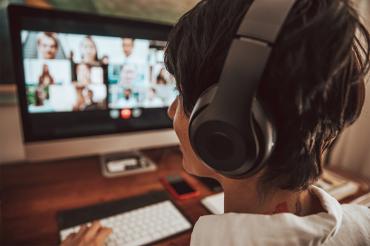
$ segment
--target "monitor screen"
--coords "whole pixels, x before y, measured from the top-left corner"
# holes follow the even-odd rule
[[[167,128],[172,125],[166,114],[166,109],[175,98],[177,94],[175,81],[172,75],[167,72],[164,65],[164,52],[169,26],[122,20],[102,17],[104,20],[87,15],[80,19],[78,14],[72,14],[66,19],[67,12],[58,15],[58,10],[56,15],[32,15],[21,18],[16,28],[15,39],[20,45],[13,47],[20,49],[15,63],[18,73],[18,84],[22,113],[25,142],[97,135]]]
[[[166,70],[163,63],[163,51],[165,47],[165,42],[152,40],[101,36],[46,32],[38,32],[22,30],[23,59],[28,108],[28,112],[34,114],[56,112],[74,112],[100,110],[109,110],[111,116],[114,120],[119,115],[116,111],[122,109],[144,109],[168,107],[176,95],[174,79]]]

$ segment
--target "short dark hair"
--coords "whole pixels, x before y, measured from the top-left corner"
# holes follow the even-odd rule
[[[322,160],[323,154],[342,130],[357,119],[363,106],[365,93],[365,76],[369,69],[370,39],[369,33],[360,21],[357,13],[348,0],[299,0],[295,4],[284,25],[272,53],[257,93],[258,97],[275,118],[278,134],[276,148],[262,174],[260,181],[265,186],[291,190],[300,190],[306,188],[322,174]],[[230,45],[243,16],[251,4],[252,0],[202,0],[192,9],[180,18],[170,34],[165,54],[165,62],[168,70],[176,79],[185,112],[189,114],[201,93],[208,87],[217,82]]]

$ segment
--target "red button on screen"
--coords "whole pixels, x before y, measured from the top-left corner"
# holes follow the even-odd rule
[[[132,114],[130,109],[122,109],[121,112],[121,118],[124,119],[129,119],[131,118],[131,114]]]

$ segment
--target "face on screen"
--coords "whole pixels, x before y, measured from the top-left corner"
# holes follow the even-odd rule
[[[96,110],[111,110],[130,108],[157,108],[168,107],[176,95],[174,78],[164,68],[163,58],[165,43],[160,41],[115,37],[94,36],[62,33],[25,31],[21,33],[23,48],[23,59],[28,109],[29,113],[64,112],[70,112]]]

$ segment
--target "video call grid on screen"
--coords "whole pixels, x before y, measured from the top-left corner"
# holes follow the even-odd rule
[[[148,131],[171,128],[172,123],[167,114],[167,107],[177,94],[173,77],[164,69],[163,56],[167,38],[173,25],[162,23],[155,23],[136,19],[120,18],[76,12],[14,6],[9,7],[9,18],[13,58],[23,130],[24,143],[29,143],[113,134]]]
[[[72,112],[132,108],[159,108],[168,107],[176,96],[175,83],[174,79],[166,70],[163,63],[165,42],[152,40],[90,35],[21,30],[21,37],[23,56],[24,75],[28,109],[28,113]]]

